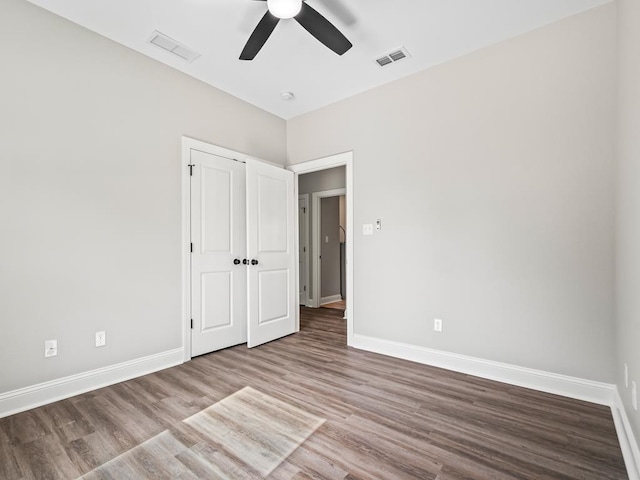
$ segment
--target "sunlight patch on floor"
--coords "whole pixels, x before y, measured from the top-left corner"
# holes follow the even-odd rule
[[[213,439],[236,457],[241,459],[264,476],[268,475],[318,428],[323,424],[324,420],[249,387],[245,387],[241,390],[199,413],[185,420],[186,424],[192,427],[205,437]]]
[[[325,420],[250,387],[246,387],[185,420],[174,429],[165,431],[82,476],[82,480],[144,478],[178,478],[187,480],[200,478],[217,479],[238,479],[254,471],[265,478],[277,467],[323,424]]]

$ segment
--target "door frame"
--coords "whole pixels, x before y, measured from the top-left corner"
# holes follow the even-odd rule
[[[321,286],[321,261],[320,261],[322,237],[321,226],[321,200],[324,198],[338,197],[342,195],[347,195],[347,188],[341,188],[312,193],[312,204],[313,206],[311,214],[312,218],[312,237],[313,241],[312,246],[313,286],[313,292],[312,307],[317,308],[322,307]],[[347,246],[350,244],[347,241]]]
[[[191,241],[190,237],[191,227],[191,222],[190,161],[190,153],[192,149],[245,163],[255,160],[284,169],[283,165],[253,157],[186,136],[182,136],[181,145],[181,211],[182,215],[180,252],[182,275],[182,306],[181,310],[182,322],[182,338],[183,358],[185,362],[191,360],[191,280],[190,276],[191,264]],[[294,246],[297,251],[297,242]],[[294,180],[294,186],[298,183]],[[298,322],[298,314],[295,321]],[[297,222],[294,227],[297,229]],[[295,194],[297,200],[297,190]]]
[[[295,173],[295,179],[294,183],[295,193],[295,199],[298,195],[298,176],[304,174],[341,166],[345,166],[346,174],[346,223],[347,227],[346,244],[346,267],[347,297],[345,315],[347,322],[347,345],[353,345],[354,327],[355,322],[354,295],[354,241],[354,199],[353,156],[353,151],[350,151],[333,155],[288,166],[287,168]],[[297,274],[299,278],[299,272]]]
[[[305,225],[298,225],[298,234],[300,237],[300,231],[303,231],[303,245],[306,251],[304,252],[299,252],[299,258],[302,262],[305,268],[304,276],[306,281],[304,283],[308,288],[309,284],[309,258],[310,254],[309,243],[309,219],[310,207],[309,194],[298,194],[298,209],[301,200],[304,200],[305,208],[307,209],[304,216],[305,220]],[[306,306],[311,306],[310,303],[309,291],[308,289],[304,291],[303,300],[303,304]]]

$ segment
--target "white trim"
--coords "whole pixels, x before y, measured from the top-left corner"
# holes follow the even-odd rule
[[[304,214],[304,225],[297,225],[298,235],[300,235],[302,231],[303,241],[303,245],[307,252],[298,252],[302,264],[304,265],[306,277],[303,283],[308,287],[304,292],[301,304],[308,305],[310,292],[309,289],[309,261],[310,257],[309,240],[309,224],[310,202],[309,194],[298,194],[298,209],[302,201],[307,213]],[[299,290],[299,284],[298,286],[298,292]]]
[[[527,388],[603,405],[610,406],[629,480],[640,480],[640,450],[618,390],[615,385],[517,366],[433,349],[356,334],[350,346],[355,348],[416,362],[508,384]]]
[[[320,301],[320,305],[324,305],[336,302],[342,300],[342,296],[339,294],[338,294],[326,297],[322,297]]]
[[[347,165],[347,166],[353,161],[353,151],[349,151],[337,154],[288,166],[286,168],[295,173],[300,174],[304,174],[327,169]]]
[[[337,189],[315,192],[312,193],[312,209],[311,213],[312,231],[312,240],[311,251],[312,249],[311,263],[313,267],[313,298],[320,300],[312,305],[319,308],[322,304],[321,291],[321,265],[320,258],[321,250],[320,246],[322,242],[321,235],[321,199],[326,198],[347,195],[346,187]]]
[[[356,348],[446,369],[500,382],[608,406],[613,404],[615,389],[614,385],[507,364],[423,347],[356,334],[352,346]]]
[[[0,418],[4,417],[87,392],[178,365],[183,363],[183,348],[178,348],[164,352],[77,374],[0,394]]]
[[[294,196],[296,203],[296,211],[298,214],[294,215],[294,229],[298,241],[294,242],[294,258],[295,271],[294,280],[296,296],[295,321],[295,331],[296,333],[300,331],[300,307],[299,300],[300,280],[299,263],[300,259],[299,244],[300,227],[299,224],[299,198],[300,196],[298,188],[298,183],[296,175],[294,174],[293,182]],[[307,290],[306,295],[307,303],[308,301],[309,293]],[[308,255],[307,257],[307,278],[308,276]],[[307,208],[309,202],[307,200]],[[308,284],[308,277],[307,279],[307,286]],[[308,233],[307,235],[307,241],[308,239]]]
[[[296,174],[295,185],[297,195],[298,175],[340,166],[345,166],[346,172],[346,201],[347,205],[346,220],[347,226],[346,245],[346,279],[347,285],[345,318],[347,318],[347,345],[352,345],[354,333],[355,316],[354,311],[354,201],[355,194],[354,187],[354,175],[353,170],[354,156],[352,150],[327,157],[309,161],[289,166],[287,168]]]
[[[190,199],[191,195],[190,188],[190,170],[188,166],[190,163],[190,151],[193,146],[197,145],[198,141],[182,136],[182,143],[181,168],[181,195],[182,217],[180,252],[182,276],[182,341],[184,361],[191,360],[191,329],[190,324],[191,318],[190,314],[191,310],[191,293],[190,264],[191,260],[190,249],[190,236],[191,214]]]
[[[635,437],[623,403],[617,388],[614,393],[614,402],[611,408],[616,430],[623,455],[628,475],[630,480],[640,480],[640,449]]]

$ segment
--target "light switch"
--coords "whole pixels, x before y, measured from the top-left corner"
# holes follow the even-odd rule
[[[46,340],[45,343],[45,351],[44,355],[45,357],[49,357],[56,356],[57,354],[57,340],[53,339],[55,340]]]
[[[363,235],[373,235],[373,224],[363,224]]]

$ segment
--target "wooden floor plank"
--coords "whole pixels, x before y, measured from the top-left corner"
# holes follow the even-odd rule
[[[346,347],[346,324],[339,309],[301,309],[301,332],[250,350],[243,345],[199,357],[186,364],[92,392],[0,420],[0,478],[8,480],[100,478],[261,479],[253,447],[227,446],[224,429],[239,443],[243,434],[262,447],[278,443],[270,439],[298,425],[297,415],[304,414],[324,420],[290,455],[285,448],[273,460],[278,466],[266,477],[275,480],[333,479],[338,480],[399,479],[443,480],[490,479],[627,479],[610,409],[604,407],[366,352]],[[211,411],[230,418],[212,423],[213,433],[193,423],[200,414],[219,402],[221,406]],[[268,404],[242,397],[242,415],[222,403],[247,387]],[[261,424],[260,433],[250,429]]]

